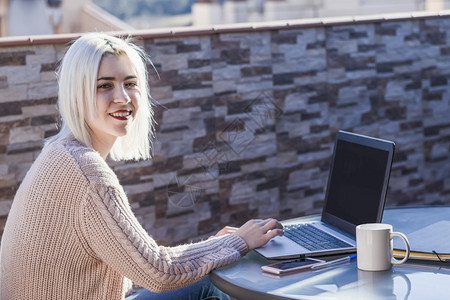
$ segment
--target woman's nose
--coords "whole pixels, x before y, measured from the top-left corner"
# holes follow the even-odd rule
[[[125,104],[130,102],[131,100],[126,90],[122,87],[118,87],[115,93],[114,94],[114,100],[112,100],[116,103],[125,103]]]

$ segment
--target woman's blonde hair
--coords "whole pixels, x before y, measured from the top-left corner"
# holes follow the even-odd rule
[[[106,54],[119,55],[126,54],[136,70],[141,93],[141,101],[134,120],[131,124],[129,131],[125,136],[118,137],[109,154],[112,160],[137,160],[150,158],[150,140],[154,132],[153,112],[150,101],[151,100],[148,81],[147,64],[151,64],[148,55],[128,38],[124,39],[101,33],[89,33],[77,39],[69,48],[63,58],[57,72],[59,88],[58,95],[58,106],[62,121],[60,132],[47,140],[46,145],[63,139],[75,139],[87,146],[92,147],[91,137],[89,127],[85,121],[88,113],[93,117],[96,111],[96,95],[98,71],[101,60]]]

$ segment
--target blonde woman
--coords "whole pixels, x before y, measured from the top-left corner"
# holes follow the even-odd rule
[[[208,281],[208,273],[215,268],[234,263],[247,252],[264,244],[277,235],[282,235],[282,225],[274,219],[249,221],[239,228],[226,227],[214,237],[205,241],[174,247],[159,246],[140,225],[131,210],[126,196],[115,174],[105,161],[108,156],[113,160],[138,160],[150,158],[150,140],[153,124],[146,67],[148,60],[145,52],[127,40],[100,33],[90,33],[76,40],[68,49],[57,72],[59,86],[58,103],[62,121],[60,132],[47,141],[42,151],[26,175],[15,196],[2,239],[0,253],[0,299],[72,299],[124,299],[128,294],[132,282],[145,288],[128,299],[225,299],[229,298]]]

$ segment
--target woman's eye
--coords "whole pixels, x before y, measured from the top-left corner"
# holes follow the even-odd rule
[[[97,89],[106,89],[111,87],[111,85],[109,84],[101,84],[97,86]]]
[[[130,88],[138,86],[137,85],[137,83],[133,82],[129,82],[125,84],[125,86]]]

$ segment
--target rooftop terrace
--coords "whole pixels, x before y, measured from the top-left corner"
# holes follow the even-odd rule
[[[424,13],[342,18],[313,19],[194,28],[190,27],[126,32],[117,34],[137,36],[139,44],[149,52],[157,71],[150,69],[150,83],[158,126],[153,160],[133,163],[111,163],[127,192],[133,209],[148,231],[163,244],[173,244],[205,236],[227,224],[239,225],[249,218],[275,217],[280,219],[319,212],[322,205],[335,132],[340,129],[396,141],[397,146],[387,200],[387,206],[408,205],[438,205],[450,203],[450,110],[448,101],[450,97],[450,10],[437,13]],[[0,38],[0,216],[4,224],[15,193],[26,172],[42,148],[42,139],[55,133],[57,86],[54,70],[64,51],[65,44],[79,35],[79,34]]]

